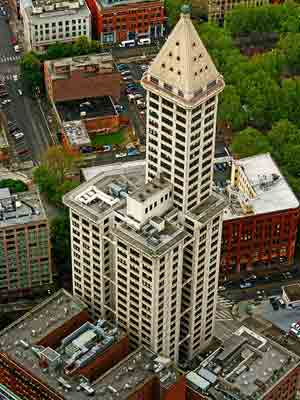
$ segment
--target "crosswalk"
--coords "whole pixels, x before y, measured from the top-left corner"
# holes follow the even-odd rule
[[[14,63],[20,59],[21,57],[21,55],[10,55],[8,56],[4,55],[0,55],[0,63],[7,63],[14,62]]]
[[[234,301],[227,299],[222,296],[218,295],[217,307],[216,312],[216,319],[219,320],[229,320],[233,319],[233,317],[231,311],[232,308],[235,303]]]

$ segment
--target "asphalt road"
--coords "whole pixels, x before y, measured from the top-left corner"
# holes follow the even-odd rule
[[[52,142],[51,135],[49,131],[46,119],[42,113],[37,100],[32,98],[24,92],[21,80],[13,80],[13,75],[19,75],[19,67],[17,63],[17,57],[12,46],[11,41],[12,35],[10,31],[9,26],[5,21],[5,17],[0,16],[0,79],[5,81],[9,97],[12,101],[9,105],[3,106],[3,111],[6,113],[9,120],[16,120],[18,126],[23,132],[25,136],[24,143],[18,143],[16,146],[18,151],[20,146],[24,149],[28,148],[29,152],[27,157],[35,161],[39,161],[43,153]],[[22,89],[24,95],[20,96],[18,93],[18,89]]]

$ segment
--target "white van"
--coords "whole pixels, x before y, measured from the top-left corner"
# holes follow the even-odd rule
[[[15,52],[18,53],[20,52],[20,47],[17,45],[15,45],[14,48]]]
[[[149,38],[139,38],[137,44],[140,45],[150,45],[151,43],[151,39]]]
[[[134,47],[135,45],[135,40],[128,40],[126,41],[122,41],[119,46],[122,47]]]

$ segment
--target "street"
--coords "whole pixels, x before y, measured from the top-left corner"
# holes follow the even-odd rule
[[[0,16],[0,80],[5,82],[7,90],[11,103],[1,107],[10,121],[16,121],[17,125],[24,134],[24,140],[15,144],[15,155],[22,152],[27,154],[21,157],[23,161],[30,159],[36,162],[40,160],[42,155],[48,146],[52,144],[52,140],[45,117],[42,113],[38,101],[27,95],[23,90],[22,83],[19,78],[20,72],[17,63],[19,58],[14,51],[11,41],[12,36],[4,16]],[[21,96],[18,90],[21,90]],[[11,137],[9,140],[12,143]]]

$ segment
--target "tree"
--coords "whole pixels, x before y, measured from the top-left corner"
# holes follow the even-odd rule
[[[87,37],[85,36],[80,36],[75,42],[72,47],[72,51],[74,56],[78,55],[82,55],[89,54],[91,50],[91,43]]]
[[[179,18],[181,10],[181,6],[185,4],[187,4],[185,0],[166,0],[165,3],[166,13],[168,17],[167,19],[168,23],[169,26],[172,27],[176,24]]]
[[[22,181],[20,180],[8,179],[4,179],[0,181],[0,188],[8,188],[10,189],[12,193],[16,193],[23,192],[27,191],[28,189],[27,185]]]
[[[240,98],[235,87],[231,85],[227,85],[224,90],[220,97],[220,102],[218,116],[219,120],[224,121],[232,125],[233,130],[240,130],[247,121],[247,116],[242,107],[241,103]]]
[[[28,86],[32,93],[37,87],[41,88],[43,84],[43,79],[42,66],[41,62],[36,53],[30,52],[23,55],[19,62],[21,71],[21,76]]]
[[[42,165],[46,167],[56,177],[59,184],[61,184],[66,180],[67,174],[71,172],[74,166],[76,161],[78,161],[78,157],[67,153],[61,145],[53,146],[48,148],[44,155],[42,159]]]
[[[63,195],[74,188],[78,185],[78,181],[72,181],[69,175],[74,167],[77,158],[65,152],[62,146],[53,146],[48,149],[43,157],[42,164],[34,170],[34,180],[41,192],[45,194],[50,202],[54,203],[55,205],[62,206],[62,199]]]
[[[257,130],[253,128],[246,128],[238,133],[234,138],[232,143],[230,147],[231,147],[232,152],[240,157],[245,157],[254,155],[262,153],[270,152],[272,150],[271,146],[267,137]]]
[[[268,132],[268,136],[269,140],[272,145],[272,153],[278,161],[282,161],[286,159],[286,155],[289,150],[290,145],[300,145],[300,132],[299,128],[288,120],[280,120],[273,125],[271,130]]]
[[[69,216],[66,210],[61,215],[55,218],[51,222],[51,233],[52,255],[56,265],[67,266],[71,265],[71,261],[70,257],[71,253],[70,240],[70,225]]]
[[[288,71],[293,74],[296,74],[300,72],[300,33],[288,33],[281,38],[278,44],[278,47],[281,51],[285,58],[285,65]]]

